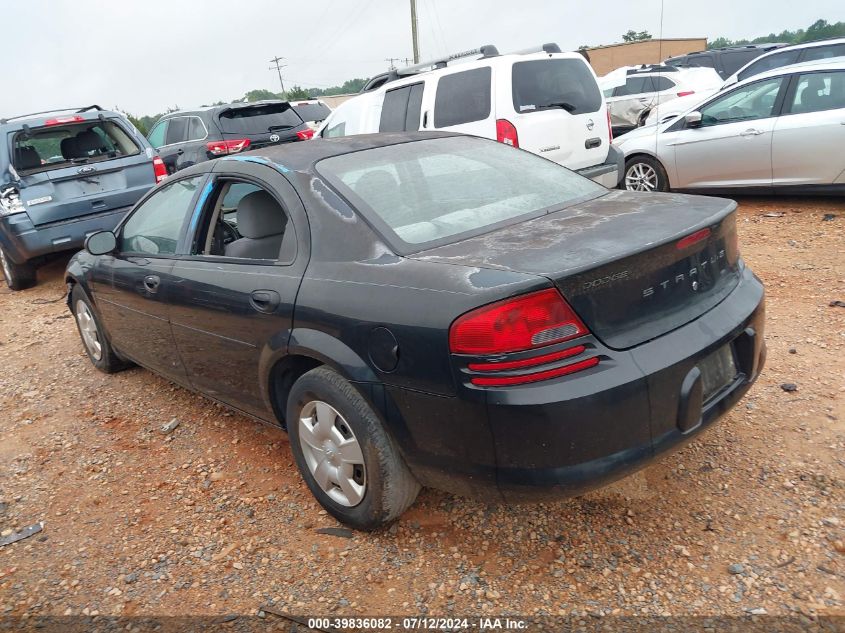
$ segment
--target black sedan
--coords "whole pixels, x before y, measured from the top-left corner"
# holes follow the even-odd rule
[[[413,502],[421,485],[502,502],[574,495],[629,473],[709,426],[739,400],[759,374],[765,358],[763,288],[738,254],[734,202],[718,198],[610,191],[536,155],[483,139],[447,134],[416,133],[319,140],[208,162],[180,171],[145,196],[114,231],[94,234],[68,265],[69,305],[92,363],[108,373],[136,363],[240,411],[287,429],[296,463],[314,496],[336,518],[356,528],[373,529],[397,517]]]

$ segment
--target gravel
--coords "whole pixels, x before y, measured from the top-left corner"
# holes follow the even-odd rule
[[[839,222],[819,222],[821,215],[843,211],[837,201],[742,199],[738,222],[743,257],[766,284],[768,360],[763,376],[741,403],[710,431],[636,475],[580,498],[538,505],[495,506],[424,489],[415,505],[389,530],[340,537],[321,528],[341,528],[313,499],[295,469],[286,434],[231,412],[138,368],[109,377],[92,370],[73,323],[60,299],[64,259],[41,269],[36,289],[0,295],[0,533],[44,521],[43,534],[0,548],[0,615],[114,615],[255,614],[262,605],[298,614],[372,615],[385,614],[488,615],[506,613],[593,616],[687,614],[843,615],[845,590],[845,385],[842,360],[845,350],[845,311],[828,307],[832,297],[843,296],[845,234]],[[787,382],[802,387],[785,398],[780,386]],[[180,420],[178,428],[162,434],[165,420]]]

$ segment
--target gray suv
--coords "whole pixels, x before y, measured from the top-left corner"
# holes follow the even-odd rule
[[[45,112],[0,119],[0,262],[6,283],[13,291],[35,285],[37,265],[50,253],[81,248],[87,235],[102,230],[111,230],[143,194],[167,175],[164,164],[140,132],[121,114],[90,105],[86,108]]]

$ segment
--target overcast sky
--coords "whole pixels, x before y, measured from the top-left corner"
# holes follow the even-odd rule
[[[387,68],[386,57],[412,57],[409,0],[116,0],[2,0],[4,31],[0,56],[3,84],[0,94],[0,116],[92,103],[124,109],[138,115],[159,113],[169,106],[189,107],[242,96],[247,90],[259,88],[279,90],[278,78],[267,62],[276,55],[285,57],[285,86],[328,87],[354,77],[368,77]],[[421,59],[492,43],[505,52],[552,41],[566,49],[618,42],[627,29],[648,30],[656,37],[661,33],[660,0],[417,0]],[[664,37],[753,37],[787,29],[804,28],[820,17],[832,22],[845,20],[845,0],[706,0],[666,0],[662,31]]]

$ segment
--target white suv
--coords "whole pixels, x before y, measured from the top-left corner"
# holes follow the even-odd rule
[[[562,53],[556,44],[547,44],[537,50],[501,55],[492,45],[382,74],[371,79],[359,95],[338,106],[319,128],[317,135],[325,138],[357,134],[419,130],[448,130],[489,138],[527,150],[556,162],[608,187],[615,187],[620,179],[623,166],[621,154],[613,147],[606,105],[594,73],[582,55],[575,53]]]

